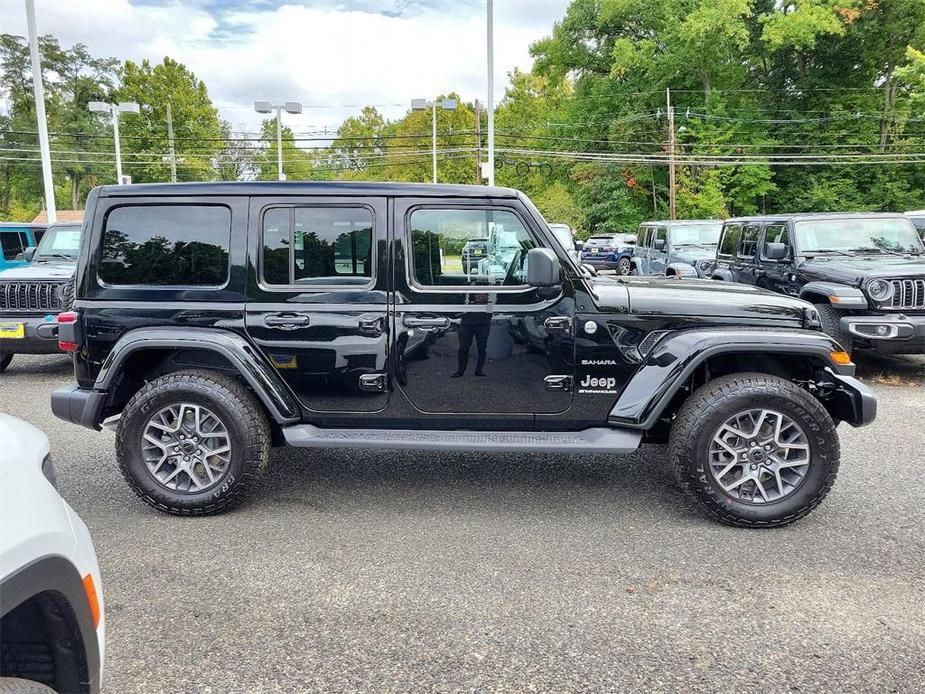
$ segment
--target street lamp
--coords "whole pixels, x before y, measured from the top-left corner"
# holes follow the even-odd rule
[[[272,113],[275,109],[276,117],[277,143],[278,153],[278,180],[285,181],[286,179],[283,169],[281,145],[281,109],[291,114],[302,114],[302,104],[298,102],[285,102],[282,104],[272,104],[268,101],[255,101],[254,106],[256,112],[263,114]]]
[[[117,179],[119,185],[123,183],[119,127],[119,112],[139,114],[140,110],[139,104],[135,102],[121,102],[117,104],[97,101],[92,101],[88,103],[88,108],[91,112],[102,113],[110,113],[114,130],[115,152],[116,159]]]
[[[424,111],[429,108],[432,112],[432,169],[433,183],[437,183],[437,148],[436,131],[437,125],[436,116],[437,108],[444,110],[455,110],[457,107],[457,100],[447,98],[439,102],[435,101],[430,102],[425,99],[412,99],[412,111]]]

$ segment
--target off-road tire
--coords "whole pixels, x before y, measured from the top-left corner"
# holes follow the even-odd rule
[[[116,452],[121,472],[131,488],[139,497],[154,508],[171,514],[193,516],[213,515],[229,510],[243,501],[256,489],[266,468],[271,444],[271,431],[263,408],[248,388],[230,377],[210,371],[189,370],[170,373],[150,381],[129,400],[119,421],[116,439]],[[161,408],[180,402],[190,402],[203,405],[220,417],[229,432],[232,451],[228,469],[220,485],[200,492],[180,492],[169,489],[155,480],[148,470],[142,456],[141,440],[145,426],[150,416]]]
[[[62,311],[69,311],[73,310],[75,300],[76,288],[76,276],[72,276],[69,282],[65,284],[62,294]]]
[[[839,466],[840,446],[834,422],[820,402],[808,392],[791,382],[778,377],[760,373],[741,373],[721,377],[707,383],[692,394],[681,407],[673,424],[669,440],[668,454],[674,476],[681,489],[714,519],[732,526],[758,528],[780,527],[796,521],[812,512],[823,500],[835,482]],[[775,502],[756,505],[741,502],[726,494],[715,480],[709,468],[709,447],[714,433],[730,417],[739,412],[754,408],[773,408],[795,421],[805,432],[810,444],[810,464],[804,480],[793,493]]]
[[[840,328],[840,321],[842,314],[829,303],[819,303],[814,305],[820,315],[823,331],[837,341],[849,355],[853,350],[853,336]]]
[[[626,257],[619,259],[617,269],[617,274],[623,276],[627,276],[631,274],[632,268],[630,259]]]
[[[0,694],[55,694],[55,690],[41,683],[16,677],[0,677]]]
[[[8,367],[14,357],[13,353],[0,352],[0,373],[3,373]]]

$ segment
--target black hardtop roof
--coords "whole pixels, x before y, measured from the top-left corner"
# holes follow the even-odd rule
[[[245,195],[373,196],[515,198],[521,195],[516,189],[473,185],[380,182],[341,182],[260,181],[256,182],[159,183],[100,186],[100,195],[105,197],[142,196]]]
[[[771,221],[798,221],[852,219],[902,218],[906,216],[901,213],[846,212],[842,213],[802,213],[757,215],[738,217],[727,219],[725,223],[737,223]]]
[[[655,220],[642,222],[640,226],[657,225],[693,224],[721,223],[725,220],[719,219],[676,219],[674,220]]]

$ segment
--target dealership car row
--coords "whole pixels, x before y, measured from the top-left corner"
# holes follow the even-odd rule
[[[877,411],[871,391],[852,377],[851,350],[925,354],[925,248],[909,216],[886,214],[767,215],[721,220],[646,221],[635,233],[594,234],[579,248],[566,225],[547,225],[528,199],[516,191],[465,186],[270,184],[106,186],[91,193],[86,224],[2,225],[5,268],[0,269],[0,374],[16,353],[73,353],[76,382],[53,393],[52,409],[59,418],[88,427],[116,429],[118,464],[131,489],[149,505],[180,516],[220,513],[247,498],[266,466],[269,446],[411,448],[435,450],[629,453],[645,441],[667,442],[677,483],[714,519],[736,526],[775,527],[804,517],[820,503],[836,478],[839,422],[868,425]],[[104,620],[96,559],[75,516],[76,552],[66,573],[81,581],[67,588],[77,620],[58,635],[40,620],[50,609],[31,594],[5,591],[36,558],[0,545],[3,630],[27,641],[29,628],[44,631],[50,666],[41,672],[3,671],[70,691],[97,690]],[[0,435],[19,438],[37,461],[28,485],[54,483],[41,433],[0,418]]]

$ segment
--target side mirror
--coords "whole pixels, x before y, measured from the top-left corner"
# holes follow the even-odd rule
[[[575,239],[574,243],[576,251],[582,251],[584,247],[584,242],[580,240],[576,239]]]
[[[35,254],[37,246],[30,246],[25,249],[23,253],[23,259],[28,262],[31,262]]]
[[[765,255],[768,260],[782,260],[788,257],[789,253],[789,249],[787,245],[783,243],[770,242],[765,245]]]
[[[666,239],[656,239],[654,242],[654,249],[658,251],[664,250],[666,245]]]
[[[560,263],[554,252],[547,248],[533,248],[528,251],[526,260],[527,266],[527,284],[533,287],[552,287],[560,284],[560,274],[561,268]]]

